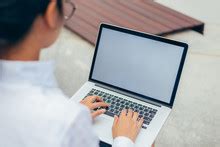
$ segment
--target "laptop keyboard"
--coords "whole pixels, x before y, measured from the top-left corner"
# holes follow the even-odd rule
[[[149,125],[152,120],[157,112],[157,110],[150,107],[139,104],[122,98],[117,96],[112,95],[96,89],[92,89],[85,97],[94,95],[99,96],[107,103],[111,105],[107,108],[105,109],[108,110],[104,113],[107,115],[114,117],[114,115],[119,115],[122,110],[125,109],[131,109],[134,111],[139,113],[139,116],[144,118],[144,124],[146,124],[142,126],[142,128],[147,129],[147,125]],[[97,109],[101,109],[103,108],[99,108]]]

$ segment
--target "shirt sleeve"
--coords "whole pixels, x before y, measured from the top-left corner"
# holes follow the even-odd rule
[[[114,139],[112,147],[134,147],[134,145],[133,140],[132,142],[129,138],[122,136],[118,136],[120,137],[117,137]]]
[[[83,107],[78,114],[74,120],[74,121],[69,129],[66,134],[64,138],[63,147],[98,147],[99,145],[99,140],[97,136],[93,133],[92,126],[92,118],[91,118],[89,110],[83,106],[81,107]]]

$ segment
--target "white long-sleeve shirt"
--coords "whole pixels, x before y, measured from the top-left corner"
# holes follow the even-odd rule
[[[30,62],[6,61],[0,60],[0,147],[98,147],[99,141],[96,135],[92,131],[92,122],[89,110],[84,106],[69,100],[58,87],[54,75],[54,67],[52,62]],[[113,143],[113,147],[133,147],[134,145],[132,141],[125,137],[117,137]]]

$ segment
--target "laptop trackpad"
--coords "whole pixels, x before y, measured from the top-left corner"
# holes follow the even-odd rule
[[[112,129],[113,119],[114,121],[113,117],[108,116],[103,114],[103,115],[98,117],[94,120],[94,124],[93,127],[94,131],[98,136],[100,140],[105,142],[109,144],[112,144],[113,141],[112,136]]]

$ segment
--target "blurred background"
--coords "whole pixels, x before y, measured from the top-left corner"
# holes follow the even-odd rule
[[[209,0],[156,0],[154,2],[187,15],[204,23],[205,25],[203,34],[191,29],[188,29],[165,35],[164,36],[173,39],[183,41],[189,44],[189,51],[183,71],[179,88],[177,94],[173,110],[158,136],[155,145],[159,147],[175,147],[173,146],[183,147],[187,146],[192,147],[196,146],[201,147],[216,147],[220,146],[220,65],[220,18],[219,11],[220,1],[216,0],[207,1]],[[70,97],[87,81],[94,50],[94,45],[79,35],[76,31],[71,31],[71,29],[64,28],[57,42],[53,46],[48,49],[43,50],[41,54],[41,60],[54,60],[56,64],[56,76],[60,86],[66,95]],[[82,26],[78,26],[79,30]],[[73,19],[71,23],[74,23]]]

